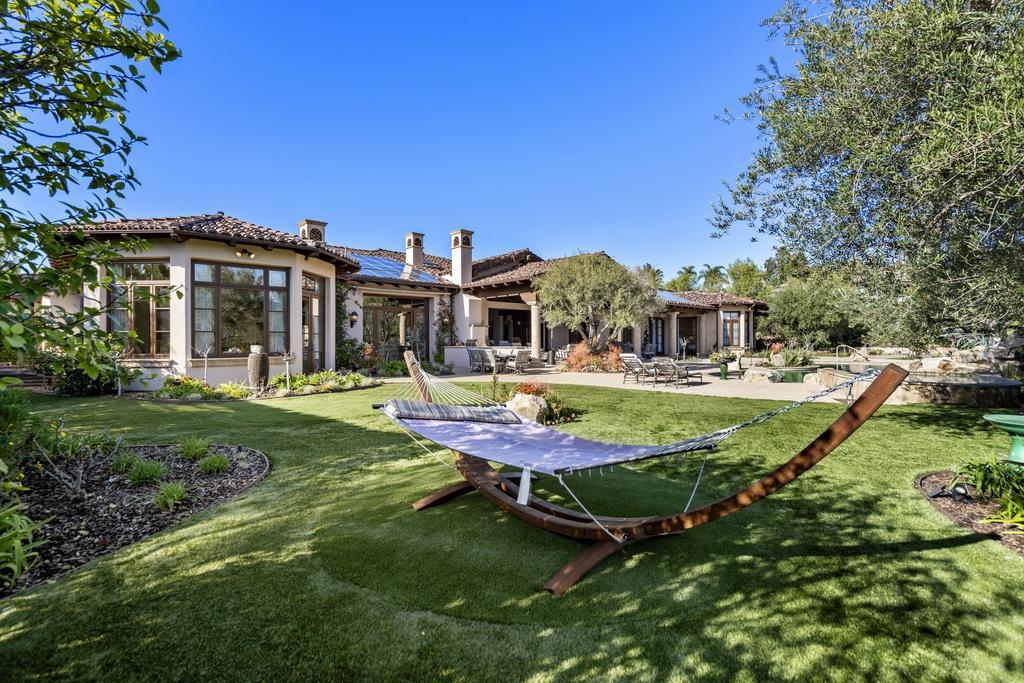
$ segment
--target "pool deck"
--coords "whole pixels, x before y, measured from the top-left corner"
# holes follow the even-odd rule
[[[633,382],[623,383],[623,372],[561,372],[551,367],[533,368],[525,374],[501,374],[498,379],[502,382],[520,382],[533,381],[551,384],[570,384],[667,393],[787,401],[800,400],[820,390],[818,386],[799,383],[772,383],[743,381],[734,370],[726,380],[720,379],[718,366],[694,365],[690,368],[703,374],[703,383],[677,386],[659,383],[655,386],[649,382],[643,385]],[[453,375],[445,376],[444,380],[487,383],[491,381],[491,374],[459,372]],[[833,401],[832,396],[840,396],[840,391],[817,400],[827,402]],[[403,378],[386,381],[408,381]]]

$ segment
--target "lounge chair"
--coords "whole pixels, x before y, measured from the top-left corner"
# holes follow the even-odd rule
[[[657,383],[658,373],[658,369],[652,364],[642,362],[635,354],[628,354],[624,353],[620,355],[620,359],[623,365],[623,385],[630,379],[644,385],[649,378],[654,383]]]

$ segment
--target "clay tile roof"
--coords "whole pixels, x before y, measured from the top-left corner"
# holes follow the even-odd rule
[[[711,292],[695,290],[695,291],[677,292],[672,293],[696,304],[716,308],[723,305],[739,305],[761,307],[767,307],[766,302],[756,299],[736,295],[724,292]]]
[[[578,254],[570,256],[529,262],[514,269],[469,283],[465,288],[470,289],[523,281],[530,281],[544,273],[557,263],[584,254]]]
[[[318,243],[303,239],[297,234],[284,232],[250,223],[219,213],[175,217],[113,220],[86,225],[71,225],[62,227],[61,232],[71,234],[80,232],[93,237],[107,235],[112,236],[129,235],[141,237],[191,237],[212,239],[221,241],[272,247],[291,248],[302,253],[312,253],[326,260],[346,266],[348,270],[354,270],[358,264]]]

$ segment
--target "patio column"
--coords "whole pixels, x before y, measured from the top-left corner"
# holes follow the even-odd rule
[[[541,331],[542,324],[540,307],[537,302],[530,303],[530,335],[531,357],[541,359],[542,336]]]
[[[406,327],[407,313],[404,312],[399,314],[399,344],[404,346],[407,342],[406,333]]]
[[[668,320],[667,331],[666,336],[667,336],[665,352],[667,356],[675,357],[678,352],[678,312],[670,312],[667,314]]]
[[[740,310],[740,338],[739,342],[740,346],[745,348],[747,344],[747,325],[748,319],[746,310]]]
[[[633,339],[634,353],[641,354],[643,350],[643,339],[644,333],[643,326],[639,324],[633,325]]]

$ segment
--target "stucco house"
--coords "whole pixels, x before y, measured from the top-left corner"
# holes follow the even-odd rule
[[[532,357],[544,359],[547,351],[577,341],[569,330],[544,324],[532,283],[561,259],[544,259],[528,248],[474,259],[474,231],[459,229],[449,233],[449,255],[428,254],[423,232],[405,232],[402,249],[369,249],[333,244],[324,221],[300,220],[297,233],[278,231],[217,213],[169,218],[127,219],[66,228],[68,239],[87,238],[117,241],[142,237],[150,247],[142,253],[129,252],[111,268],[112,285],[94,285],[80,295],[52,302],[73,311],[89,305],[108,308],[96,323],[114,331],[134,330],[139,339],[126,363],[142,369],[144,385],[152,389],[174,374],[206,377],[211,384],[243,380],[250,346],[259,345],[271,356],[272,372],[284,371],[283,353],[289,352],[294,373],[335,367],[335,332],[372,345],[384,357],[397,357],[399,349],[411,346],[423,359],[444,356],[460,365],[465,355],[460,344],[521,344],[530,348]],[[664,313],[617,336],[619,341],[674,356],[685,346],[688,354],[705,353],[724,347],[751,347],[755,312],[764,311],[764,302],[723,294],[700,292],[660,292],[667,305]],[[135,297],[138,291],[150,292],[151,297]]]

